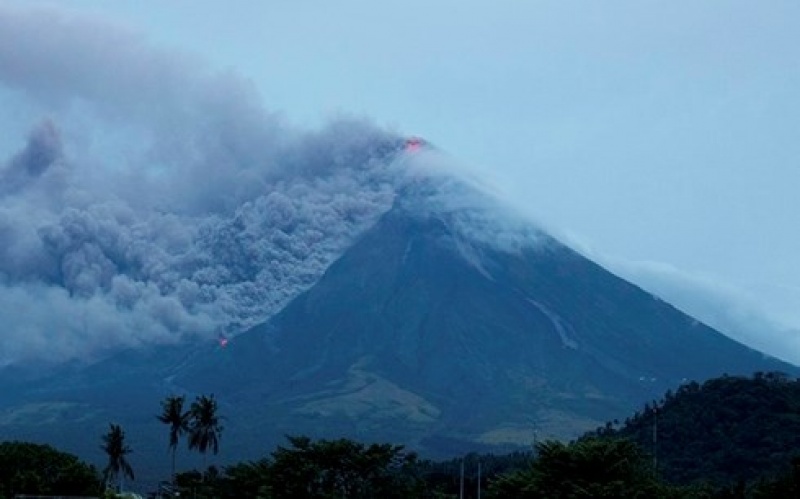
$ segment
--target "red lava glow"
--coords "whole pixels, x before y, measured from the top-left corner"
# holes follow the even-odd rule
[[[406,140],[405,148],[407,152],[414,152],[420,150],[423,144],[423,140],[417,137],[411,137]]]

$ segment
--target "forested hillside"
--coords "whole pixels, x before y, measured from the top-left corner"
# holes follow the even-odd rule
[[[636,442],[646,451],[655,455],[659,474],[668,481],[683,484],[701,481],[722,484],[745,482],[788,472],[793,456],[800,454],[800,381],[778,373],[758,373],[751,377],[725,376],[709,380],[702,384],[692,382],[684,384],[675,392],[667,392],[662,400],[648,405],[621,424],[611,423],[595,433],[600,435],[628,438]]]
[[[617,497],[668,498],[800,498],[800,381],[777,373],[758,373],[752,377],[723,376],[700,384],[690,381],[621,422],[613,422],[572,442],[543,441],[526,451],[505,455],[469,454],[446,461],[421,460],[413,450],[397,443],[367,444],[347,439],[317,440],[297,435],[256,460],[244,460],[224,466],[209,466],[204,470],[179,470],[174,481],[168,479],[171,470],[164,459],[158,492],[149,485],[128,482],[133,490],[149,491],[151,498],[178,492],[196,498],[281,497],[455,497],[481,497],[578,498]],[[50,447],[20,442],[0,443],[0,499],[18,493],[92,492],[101,488],[100,471]],[[120,456],[105,448],[109,458],[102,482],[114,489],[117,485],[113,464],[133,450],[126,443]],[[161,438],[169,436],[169,424]],[[136,460],[136,467],[147,464]],[[101,439],[108,444],[108,434]]]

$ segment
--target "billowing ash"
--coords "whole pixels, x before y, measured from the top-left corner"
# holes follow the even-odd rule
[[[0,365],[29,360],[93,359],[116,348],[236,333],[269,317],[304,289],[309,288],[356,237],[394,204],[396,196],[438,168],[434,155],[403,153],[403,138],[363,120],[339,119],[317,131],[298,131],[264,108],[249,82],[233,74],[216,72],[189,57],[153,48],[138,35],[102,22],[73,17],[59,10],[29,11],[0,6],[0,103],[6,110],[0,120],[0,229]],[[497,222],[483,222],[481,233],[499,231]],[[434,182],[446,193],[446,174]],[[457,206],[461,197],[451,196],[448,206]],[[461,226],[465,235],[475,223]]]
[[[82,168],[64,155],[54,122],[48,120],[31,132],[27,144],[0,169],[3,191],[0,201],[0,313],[4,319],[1,355],[5,362],[34,355],[57,358],[88,354],[123,345],[154,341],[171,342],[187,335],[207,335],[220,328],[231,334],[267,318],[296,294],[310,286],[355,237],[391,206],[395,195],[392,164],[398,142],[388,134],[375,136],[375,130],[351,123],[331,127],[325,134],[307,137],[282,151],[294,163],[258,186],[257,191],[241,199],[221,186],[220,198],[236,199],[236,205],[229,209],[219,202],[201,212],[196,198],[180,200],[185,191],[160,194],[167,209],[125,197],[126,179],[110,172],[111,179],[95,188],[84,176]],[[344,134],[373,134],[368,143],[332,148],[322,142]],[[148,193],[147,185],[140,182],[134,191]]]
[[[5,139],[18,136],[17,144],[0,149],[0,365],[30,359],[93,358],[111,349],[145,343],[173,342],[186,337],[216,335],[220,329],[231,335],[270,316],[296,294],[310,286],[354,238],[392,205],[398,173],[393,161],[402,147],[402,139],[365,121],[342,118],[318,131],[304,132],[288,127],[278,116],[265,110],[248,82],[232,74],[215,72],[188,57],[155,49],[137,35],[99,21],[76,18],[58,10],[29,11],[0,7],[0,101],[7,111],[0,121]]]

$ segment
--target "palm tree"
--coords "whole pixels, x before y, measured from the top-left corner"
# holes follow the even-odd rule
[[[217,404],[212,393],[211,396],[200,395],[192,404],[190,409],[189,430],[189,449],[197,449],[204,457],[204,468],[205,466],[206,452],[211,449],[214,454],[218,453],[220,435],[223,429],[219,422],[219,417],[217,414]]]
[[[162,412],[156,419],[169,426],[169,448],[172,453],[172,478],[174,482],[176,464],[175,466],[176,450],[180,437],[188,430],[189,418],[189,412],[183,410],[183,406],[185,397],[181,396],[170,396],[161,402],[162,408]]]
[[[122,490],[123,479],[127,475],[132,481],[134,478],[134,473],[132,467],[128,462],[126,456],[132,452],[129,446],[125,444],[125,435],[123,430],[120,425],[111,423],[109,432],[102,437],[103,444],[101,448],[108,456],[108,463],[103,472],[106,486],[115,478],[119,478],[118,488]]]

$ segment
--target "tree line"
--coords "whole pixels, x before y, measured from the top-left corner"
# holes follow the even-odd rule
[[[207,452],[217,453],[223,428],[214,396],[200,396],[186,409],[185,397],[171,396],[163,400],[158,418],[167,428],[168,448],[172,455],[172,478],[150,496],[163,498],[165,494],[199,498],[336,498],[399,497],[418,498],[473,497],[492,498],[583,498],[622,497],[727,499],[771,497],[780,498],[800,497],[800,382],[775,373],[759,373],[750,378],[725,376],[701,384],[690,382],[667,394],[662,401],[649,403],[623,423],[612,422],[571,442],[544,441],[529,450],[502,456],[472,454],[446,461],[423,460],[400,445],[359,443],[348,439],[316,440],[301,436],[286,437],[288,441],[260,460],[239,462],[219,468],[205,464]],[[16,493],[98,495],[115,479],[134,478],[123,428],[113,424],[101,440],[109,461],[101,473],[72,456],[49,447],[21,442],[0,443],[0,499],[10,498]],[[182,439],[204,456],[204,469],[175,473],[175,452]]]
[[[188,448],[200,452],[204,458],[204,465],[208,450],[218,454],[220,437],[223,429],[218,412],[218,405],[213,394],[209,396],[201,395],[196,398],[188,409],[184,408],[185,396],[169,396],[161,402],[162,410],[157,419],[168,427],[169,450],[172,456],[172,470],[171,477],[175,477],[177,447],[183,435],[188,435]],[[111,488],[112,482],[117,480],[117,491],[123,490],[124,478],[135,479],[134,471],[127,457],[132,451],[125,441],[125,433],[120,425],[111,423],[109,430],[102,438],[103,442],[101,448],[107,456],[107,464],[103,471],[103,480],[107,489]]]
[[[621,423],[612,422],[594,432],[598,436],[629,439],[657,457],[658,473],[670,483],[684,484],[707,482],[719,487],[740,483],[754,484],[763,478],[769,478],[790,472],[792,460],[800,453],[800,381],[780,373],[758,373],[751,376],[723,376],[700,383],[686,382],[673,391],[667,391],[662,400],[650,402]]]
[[[106,466],[100,471],[70,454],[59,451],[50,446],[24,442],[0,442],[0,499],[12,498],[19,494],[35,494],[114,497],[116,493],[124,490],[124,479],[135,480],[135,473],[128,457],[133,451],[126,441],[126,435],[122,425],[110,422],[108,431],[102,435],[100,448],[107,457]],[[204,465],[208,451],[218,454],[220,437],[223,430],[217,402],[213,395],[199,395],[187,409],[185,405],[185,396],[168,396],[161,403],[161,413],[155,416],[168,427],[168,447],[172,455],[172,476],[174,482],[176,450],[181,438],[187,435],[189,449],[199,451],[204,457]]]

